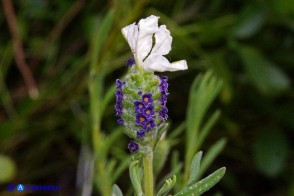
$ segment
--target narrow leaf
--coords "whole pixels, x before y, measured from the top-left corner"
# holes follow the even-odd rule
[[[129,168],[130,175],[131,181],[133,185],[135,191],[138,196],[139,196],[143,195],[143,191],[142,190],[140,178],[139,171],[139,166],[138,168],[139,161],[137,160],[133,161],[132,161]]]
[[[201,176],[206,170],[219,154],[223,149],[226,143],[226,139],[224,138],[222,138],[216,142],[213,146],[211,146],[207,153],[204,157],[198,174],[197,177],[198,180]]]
[[[165,164],[168,157],[168,155],[170,150],[170,146],[168,141],[166,140],[160,140],[157,145],[157,147],[155,151],[154,150],[153,159],[154,166],[153,164],[153,169],[155,176],[161,171]]]
[[[290,88],[290,80],[288,76],[280,69],[278,65],[275,64],[265,57],[260,51],[255,48],[251,47],[242,47],[239,51],[246,71],[251,80],[259,90],[263,93],[273,95],[284,91]]]
[[[153,149],[153,151],[156,147],[156,146],[162,135],[167,129],[168,125],[168,123],[167,123],[163,125],[161,125],[158,129],[156,139]]]
[[[96,64],[99,57],[100,51],[109,33],[113,20],[113,15],[114,11],[112,10],[110,10],[104,18],[101,24],[98,28],[98,32],[94,31],[93,32],[91,36],[92,36],[92,53],[91,66],[91,70],[93,70]]]
[[[207,191],[220,181],[223,176],[224,176],[226,169],[224,166],[200,181],[192,185],[177,193],[175,196],[180,196],[178,195],[185,196],[192,196],[190,195],[198,196],[202,194]]]
[[[116,86],[114,83],[112,86],[111,84],[111,88],[110,86],[107,91],[102,100],[100,114],[101,118],[105,112],[105,109],[110,105],[108,105],[110,101],[114,98],[115,90],[116,90]]]
[[[185,167],[185,177],[188,181],[189,170],[191,166],[192,159],[198,150],[200,146],[198,142],[200,127],[202,127],[203,121],[209,107],[220,91],[222,84],[221,80],[214,76],[213,72],[209,71],[203,75],[198,76],[194,81],[190,92],[190,96],[188,108],[187,119],[186,144]],[[208,129],[207,129],[202,137],[204,140],[206,132],[207,134]]]
[[[157,195],[158,196],[165,196],[174,186],[176,182],[176,177],[174,174],[172,180],[171,178],[167,179],[165,183],[159,191]]]
[[[129,164],[130,160],[130,158],[126,158],[122,160],[121,159],[120,163],[113,173],[111,178],[112,182],[115,182],[120,175],[125,171]]]
[[[119,185],[114,184],[112,187],[112,194],[110,195],[115,196],[123,196],[122,192],[118,186]]]
[[[190,174],[189,179],[187,185],[188,183],[188,186],[194,182],[196,178],[200,168],[200,160],[201,162],[203,152],[201,151],[197,153],[194,157],[192,161],[190,172]]]
[[[183,166],[183,165],[182,163],[178,163],[172,170],[172,171],[167,174],[167,175],[162,178],[163,180],[161,180],[158,184],[156,189],[158,190],[160,186],[161,186],[163,185],[165,181],[164,180],[165,179],[171,178],[173,174],[176,174],[180,172]]]
[[[216,111],[215,111],[209,119],[204,125],[201,132],[200,131],[198,142],[197,148],[201,146],[204,141],[209,133],[211,129],[219,118],[220,117],[220,113],[222,113],[218,110]]]

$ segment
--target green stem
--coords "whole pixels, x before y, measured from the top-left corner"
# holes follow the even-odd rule
[[[143,164],[144,176],[144,180],[145,196],[153,196],[153,152],[151,147],[149,146],[147,151],[144,157],[143,158]]]

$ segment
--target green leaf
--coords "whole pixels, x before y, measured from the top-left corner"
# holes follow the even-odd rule
[[[289,155],[289,145],[286,137],[281,130],[264,130],[263,132],[259,134],[254,142],[253,148],[254,155],[254,159],[257,169],[268,176],[272,177],[277,175],[281,172],[284,167],[286,163],[287,158]]]
[[[100,51],[109,33],[113,20],[113,18],[114,10],[110,10],[104,18],[102,22],[99,26],[94,27],[94,31],[92,32],[91,39],[91,47],[92,51],[91,60],[91,68],[92,70],[95,69],[96,64],[98,60],[100,53]],[[98,28],[100,29],[95,29]]]
[[[206,170],[219,154],[223,149],[226,143],[226,139],[224,138],[222,138],[215,143],[215,144],[210,147],[207,153],[204,157],[198,174],[197,179],[199,179],[203,173],[205,173]]]
[[[176,182],[176,177],[174,174],[172,179],[170,178],[165,181],[165,183],[161,188],[157,194],[157,196],[165,196],[174,186]]]
[[[188,107],[187,116],[186,144],[185,171],[185,178],[188,178],[188,174],[187,172],[190,167],[193,157],[196,153],[200,147],[198,139],[203,121],[209,107],[218,94],[222,86],[222,81],[215,77],[213,73],[210,71],[203,75],[199,75],[194,81],[191,88]],[[213,120],[217,117],[216,113],[209,122],[205,126],[205,131],[202,135],[202,142],[210,127],[208,125],[213,123]]]
[[[168,136],[169,140],[178,138],[181,133],[182,133],[186,126],[184,122],[181,123],[181,124],[172,131],[170,132]]]
[[[107,136],[102,135],[105,136],[101,139],[103,139],[103,146],[102,144],[99,150],[100,157],[102,157],[106,159],[107,154],[108,154],[110,149],[113,145],[118,139],[118,138],[122,137],[123,133],[123,128],[121,127],[117,127],[119,128],[114,129],[112,133]]]
[[[187,184],[188,186],[190,185],[195,181],[200,168],[200,160],[201,162],[203,152],[201,151],[197,153],[194,157],[192,161],[190,172],[190,174],[189,179]]]
[[[139,173],[139,165],[138,167],[139,161],[137,160],[133,160],[130,165],[129,168],[129,170],[131,181],[133,185],[135,191],[137,195],[142,196],[140,195],[144,195],[143,194],[141,183],[141,179]]]
[[[126,169],[129,166],[130,158],[124,158],[121,162],[120,160],[120,164],[118,166],[111,175],[111,178],[112,182],[115,182],[119,177]]]
[[[182,163],[178,163],[178,164],[174,166],[172,170],[166,175],[162,178],[162,179],[157,185],[156,189],[158,190],[160,186],[161,186],[165,183],[164,179],[167,179],[172,177],[174,173],[175,174],[178,174],[181,170],[183,168],[183,164]]]
[[[157,145],[157,147],[155,151],[154,152],[153,158],[154,168],[153,166],[154,174],[156,175],[161,171],[167,159],[169,153],[170,147],[169,142],[166,140],[160,140]]]
[[[101,118],[102,117],[104,113],[106,108],[109,106],[109,102],[114,98],[115,91],[116,89],[116,85],[114,84],[112,85],[110,86],[112,87],[109,87],[102,100],[100,114]]]
[[[250,9],[245,15],[244,17],[237,26],[234,33],[236,37],[241,38],[248,38],[256,33],[261,29],[265,22],[266,17],[266,13],[263,10],[259,9]]]
[[[0,184],[9,182],[10,181],[13,179],[16,173],[16,166],[13,160],[7,156],[2,154],[0,154],[0,169],[1,173],[0,178]]]
[[[192,185],[177,193],[175,196],[180,196],[178,195],[185,196],[192,196],[190,195],[196,196],[200,195],[207,191],[220,181],[223,176],[224,176],[226,169],[224,166],[200,181]]]
[[[199,135],[198,144],[197,148],[198,147],[199,148],[202,144],[206,138],[209,133],[211,129],[217,121],[219,119],[220,115],[221,112],[218,110],[214,112],[206,122],[203,126],[201,131]]]
[[[114,196],[123,196],[122,192],[119,187],[115,184],[112,186],[112,191],[111,195]]]
[[[161,137],[163,133],[167,130],[168,124],[169,123],[167,123],[160,125],[160,127],[158,129],[155,143],[153,149],[154,150],[156,148],[157,144]]]
[[[246,71],[248,75],[256,86],[262,93],[269,94],[275,94],[286,90],[290,88],[290,80],[286,74],[276,65],[270,61],[260,53],[257,49],[250,47],[244,47],[240,49],[240,54]]]

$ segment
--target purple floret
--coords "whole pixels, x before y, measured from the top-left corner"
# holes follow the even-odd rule
[[[137,132],[137,136],[140,138],[144,138],[145,136],[145,131],[146,130],[142,129],[138,131]]]
[[[123,84],[123,82],[122,82],[118,79],[116,79],[116,87],[117,89],[121,89]]]
[[[133,141],[131,140],[129,144],[128,145],[128,150],[129,148],[130,152],[135,153],[137,150],[138,152],[139,146],[139,145]]]
[[[146,106],[153,103],[152,94],[148,93],[150,94],[144,94],[142,97],[142,101],[145,106]]]
[[[135,61],[133,57],[131,57],[127,60],[126,65],[127,66],[132,67],[135,63]]]
[[[118,124],[123,125],[124,124],[124,120],[122,119],[118,119],[117,122]]]
[[[117,102],[115,106],[116,114],[117,117],[120,117],[122,115],[122,111],[123,109],[121,103]]]
[[[136,117],[136,124],[139,125],[143,126],[147,123],[147,119],[146,116],[145,116],[142,114],[137,114]]]
[[[161,120],[166,121],[168,118],[168,113],[167,115],[168,111],[168,110],[166,106],[163,106],[159,113],[159,118],[160,116]]]
[[[144,113],[143,111],[144,114],[147,118],[151,118],[150,117],[155,115],[154,108],[154,106],[153,105],[149,105],[144,109]]]
[[[134,100],[134,104],[136,113],[142,113],[143,112],[145,107],[144,108],[144,104],[141,102],[136,100],[135,102]]]
[[[123,99],[123,94],[121,90],[117,90],[116,93],[116,100],[117,102],[121,102]]]
[[[147,131],[156,127],[155,122],[154,124],[154,119],[150,118],[152,119],[149,119],[148,121],[143,128],[143,129]]]

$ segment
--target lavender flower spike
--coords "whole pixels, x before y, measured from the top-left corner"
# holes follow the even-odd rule
[[[118,118],[117,122],[125,127],[124,131],[132,140],[128,146],[129,150],[133,153],[138,151],[147,152],[146,149],[155,145],[162,126],[167,121],[168,117],[167,101],[168,95],[168,77],[155,75],[154,72],[175,71],[184,70],[188,68],[185,60],[170,63],[165,56],[170,52],[171,48],[172,38],[169,31],[165,25],[158,26],[158,21],[159,17],[153,15],[141,20],[137,23],[130,24],[122,29],[122,33],[132,50],[133,56],[127,60],[126,65],[128,69],[128,73],[123,80],[116,79],[116,105],[115,103],[116,115]]]

